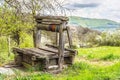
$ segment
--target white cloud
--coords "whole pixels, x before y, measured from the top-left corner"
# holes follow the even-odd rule
[[[71,14],[75,16],[75,15],[78,16],[92,18],[97,18],[108,19],[113,20],[119,22],[120,22],[120,0],[68,0],[68,7],[73,8],[74,6],[69,7],[71,6],[70,5],[74,4],[75,6],[76,3],[79,4],[92,4],[90,3],[94,4],[92,3],[97,4],[99,4],[99,6],[92,7],[80,8],[76,8],[76,10]]]

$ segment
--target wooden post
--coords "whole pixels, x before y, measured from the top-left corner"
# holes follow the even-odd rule
[[[49,58],[47,56],[46,60],[45,65],[46,63],[45,68],[47,72],[49,69]]]
[[[56,46],[58,46],[59,42],[59,33],[56,32],[56,44],[55,42]]]
[[[67,32],[69,44],[70,48],[72,48],[72,37],[71,39],[72,35],[71,37],[70,27],[67,26]]]
[[[63,28],[65,25],[65,21],[61,26],[60,24],[59,37],[59,46],[58,50],[59,56],[58,64],[59,66],[59,70],[62,71],[64,60],[64,33]]]
[[[36,30],[35,35],[34,40],[35,38],[34,42],[35,41],[34,43],[36,48],[39,48],[40,47],[41,39],[41,31],[37,29]]]
[[[36,47],[40,47],[41,39],[41,32],[42,31],[38,30],[36,32],[36,40],[37,44],[36,42]]]

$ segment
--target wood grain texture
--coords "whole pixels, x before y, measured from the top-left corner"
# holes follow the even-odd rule
[[[59,58],[58,62],[59,66],[59,70],[62,71],[64,58],[64,33],[63,29],[65,25],[65,23],[64,23],[60,26],[59,33],[59,47],[58,48]]]
[[[72,48],[72,37],[70,29],[71,28],[67,26],[67,32],[69,44],[70,48]]]
[[[35,16],[36,21],[37,20],[42,19],[52,19],[57,20],[68,21],[70,19],[68,17],[62,16],[40,16],[39,15]]]

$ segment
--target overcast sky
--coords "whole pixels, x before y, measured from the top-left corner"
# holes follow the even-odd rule
[[[71,9],[74,9],[74,11],[72,11],[70,15],[73,16],[77,16],[89,18],[93,18],[108,19],[113,20],[119,22],[120,22],[120,0],[65,0],[66,4],[65,2],[65,7],[67,7]],[[1,2],[2,1],[4,0],[0,0],[0,4]],[[64,0],[59,0],[62,1]]]
[[[108,19],[113,20],[119,22],[120,22],[120,0],[68,0],[67,5],[66,5],[68,8],[75,9],[75,11],[73,11],[72,15],[81,16],[81,17],[94,18]]]

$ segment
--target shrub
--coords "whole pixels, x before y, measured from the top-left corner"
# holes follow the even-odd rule
[[[112,46],[120,46],[120,31],[115,31],[113,32],[108,32],[104,33],[101,35],[102,39],[99,43],[99,45],[103,45]]]

